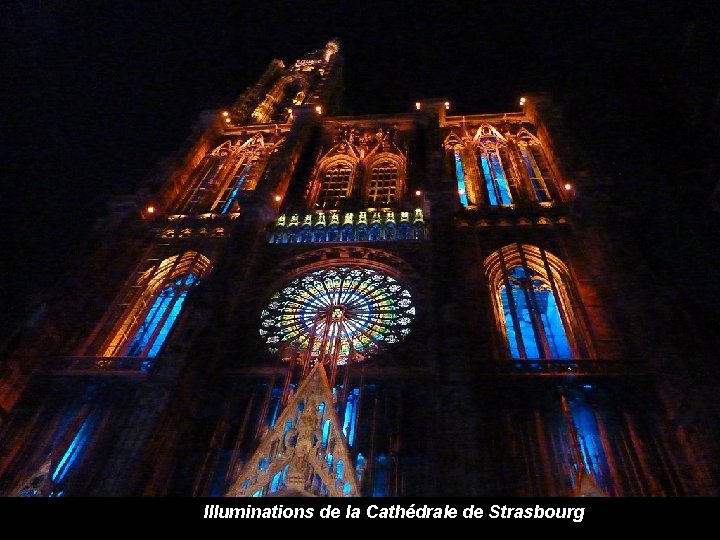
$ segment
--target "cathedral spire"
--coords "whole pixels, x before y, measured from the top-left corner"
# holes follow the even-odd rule
[[[342,59],[339,54],[339,40],[331,39],[324,47],[303,55],[288,67],[283,61],[276,59],[272,61],[257,83],[244,92],[224,117],[228,128],[235,128],[242,125],[291,122],[296,117],[291,113],[294,107],[307,106],[317,111],[324,111],[337,100],[339,81],[342,69]]]

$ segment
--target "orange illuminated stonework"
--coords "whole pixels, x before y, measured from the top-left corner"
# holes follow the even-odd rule
[[[564,161],[559,110],[546,95],[525,94],[516,110],[456,112],[446,99],[420,99],[398,114],[343,116],[339,106],[343,63],[337,40],[290,63],[274,59],[257,82],[224,109],[203,115],[199,128],[167,166],[100,224],[98,245],[61,297],[27,328],[0,367],[0,494],[11,496],[562,496],[667,496],[716,494],[699,435],[689,436],[681,416],[668,420],[677,403],[648,356],[634,344],[628,320],[640,321],[646,314],[623,311],[623,261],[611,256],[599,223],[586,209],[601,185],[591,172],[574,170]]]

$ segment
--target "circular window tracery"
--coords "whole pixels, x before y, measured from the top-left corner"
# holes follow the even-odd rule
[[[308,354],[313,365],[321,358],[342,366],[350,361],[359,362],[385,345],[399,342],[408,334],[416,313],[411,292],[390,275],[370,268],[352,267],[339,267],[316,270],[293,279],[271,297],[270,301],[261,314],[260,334],[272,353],[288,350]]]

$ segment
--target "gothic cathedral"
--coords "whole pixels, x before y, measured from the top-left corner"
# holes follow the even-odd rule
[[[274,59],[258,81],[225,110],[206,113],[182,149],[132,197],[119,204],[99,226],[95,252],[44,315],[29,327],[0,370],[0,494],[7,496],[403,496],[669,496],[714,493],[702,480],[703,454],[682,441],[682,428],[667,422],[667,402],[657,388],[650,360],[632,352],[613,308],[612,265],[592,224],[584,221],[575,199],[593,175],[567,166],[557,134],[561,127],[557,107],[544,95],[527,95],[513,112],[452,116],[450,103],[436,98],[409,104],[408,112],[390,115],[338,116],[343,63],[335,40],[289,65]]]

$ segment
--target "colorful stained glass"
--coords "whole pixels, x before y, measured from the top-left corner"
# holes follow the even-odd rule
[[[384,343],[396,343],[409,333],[409,328],[415,316],[411,293],[393,277],[369,268],[340,267],[318,270],[294,279],[273,295],[262,315],[260,334],[273,353],[289,347],[300,352],[309,351],[313,364],[321,359],[343,365],[352,360],[358,362],[382,347]]]

